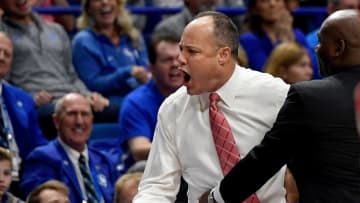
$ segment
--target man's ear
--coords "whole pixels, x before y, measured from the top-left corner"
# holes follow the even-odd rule
[[[59,121],[60,123],[59,119],[59,115],[58,115],[55,113],[52,114],[52,118],[55,128],[58,129],[59,127]]]
[[[346,44],[345,40],[341,39],[339,40],[337,40],[335,44],[335,54],[334,52],[335,57],[339,57],[340,56],[344,53],[346,48]]]
[[[220,48],[219,53],[218,63],[221,65],[223,65],[229,61],[232,56],[231,49],[232,48],[225,46],[227,47],[224,47]]]

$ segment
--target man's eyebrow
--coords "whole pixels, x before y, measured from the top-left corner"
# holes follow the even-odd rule
[[[182,49],[186,48],[187,49],[195,49],[199,50],[199,48],[193,45],[189,44],[179,44],[179,47]]]

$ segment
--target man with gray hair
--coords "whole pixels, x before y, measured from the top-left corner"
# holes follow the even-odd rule
[[[105,154],[87,145],[87,142],[91,134],[93,117],[89,101],[83,96],[77,93],[70,93],[65,95],[56,103],[55,112],[53,115],[53,120],[58,131],[58,138],[43,146],[36,148],[28,157],[24,163],[23,178],[21,179],[20,188],[27,194],[31,191],[38,185],[52,179],[58,180],[64,182],[70,190],[70,198],[71,202],[81,202],[85,200],[89,202],[95,201],[99,202],[112,203],[114,186],[116,180],[118,176],[114,165]]]

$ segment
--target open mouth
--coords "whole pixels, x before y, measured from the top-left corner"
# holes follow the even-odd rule
[[[188,73],[184,72],[184,82],[186,83],[190,81],[191,77]]]
[[[113,7],[107,6],[105,8],[104,6],[100,12],[101,16],[102,14],[103,16],[112,14],[113,9],[111,8]]]

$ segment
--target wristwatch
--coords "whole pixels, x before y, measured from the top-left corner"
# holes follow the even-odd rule
[[[217,201],[215,199],[214,194],[214,190],[211,190],[208,196],[208,203],[217,203]]]

